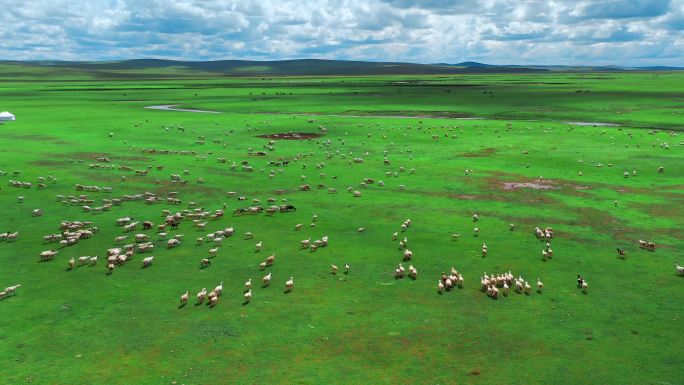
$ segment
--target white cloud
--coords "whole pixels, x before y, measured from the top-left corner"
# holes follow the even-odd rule
[[[227,1],[219,0],[2,0],[4,15],[0,28],[0,57],[7,59],[103,60],[151,57],[193,60],[225,59],[230,58],[268,60],[312,57],[363,60],[434,62],[453,62],[476,60],[496,64],[512,63],[527,64],[572,64],[671,65],[684,63],[684,0],[583,0],[485,0],[260,0]]]

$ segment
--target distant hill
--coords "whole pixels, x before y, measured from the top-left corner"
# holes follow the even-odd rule
[[[497,73],[541,73],[555,71],[591,72],[602,71],[608,72],[623,71],[665,71],[684,70],[678,67],[652,67],[632,68],[612,66],[556,66],[514,65],[492,65],[470,61],[453,64],[444,63],[424,64],[401,62],[379,62],[309,59],[269,61],[229,60],[207,61],[185,61],[154,59],[136,59],[132,60],[108,61],[0,61],[1,65],[13,67],[30,67],[51,70],[57,69],[71,73],[85,73],[89,75],[106,77],[141,76],[187,76],[207,74],[218,74],[226,76],[259,76],[354,75],[383,75]]]
[[[57,68],[93,72],[99,72],[164,69],[175,69],[179,71],[214,73],[237,76],[282,76],[313,75],[381,75],[404,74],[449,74],[487,71],[492,72],[543,72],[547,70],[522,67],[510,67],[498,66],[489,68],[484,65],[461,66],[432,64],[423,64],[399,62],[378,62],[308,59],[272,61],[223,60],[217,61],[184,61],[153,59],[135,59],[131,60],[104,62],[39,61],[0,61],[0,63],[49,68]]]

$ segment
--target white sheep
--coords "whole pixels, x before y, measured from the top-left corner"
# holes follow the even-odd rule
[[[408,261],[412,259],[412,256],[413,254],[411,250],[405,249],[403,255],[403,259],[404,261]]]
[[[345,264],[345,270],[344,274],[348,274],[350,270],[350,266],[347,264]]]
[[[151,256],[144,258],[142,261],[143,267],[147,267],[151,266],[154,259],[154,257],[152,256]]]
[[[270,273],[268,274],[262,278],[263,286],[264,287],[265,287],[269,286],[272,276],[272,274]]]
[[[250,291],[252,286],[252,282],[251,278],[247,280],[244,285],[245,289],[245,291]]]
[[[440,293],[444,292],[445,288],[445,287],[442,281],[440,279],[438,282],[438,292]]]
[[[540,293],[542,293],[543,289],[543,283],[539,280],[541,279],[537,278],[537,291]]]
[[[682,276],[684,276],[684,266],[680,266],[677,261],[674,264],[676,273]]]
[[[338,267],[336,265],[332,264],[330,265],[331,267],[331,274],[336,275],[338,271]]]
[[[207,295],[207,293],[206,288],[204,288],[199,292],[198,292],[196,296],[197,300],[197,303],[203,303]]]
[[[255,246],[255,251],[258,252],[262,249],[263,243],[261,240],[260,242],[258,242]]]
[[[249,303],[251,300],[252,296],[252,292],[253,291],[249,290],[244,293],[244,303]]]
[[[223,290],[223,281],[221,281],[220,284],[215,287],[213,291],[215,292],[217,296],[220,296],[222,294]]]
[[[288,281],[286,281],[285,285],[286,291],[291,291],[293,289],[294,281],[292,276]]]
[[[186,305],[188,301],[189,295],[189,290],[186,290],[186,292],[180,296],[180,299],[181,305]]]
[[[15,295],[16,293],[16,289],[22,286],[20,285],[22,284],[18,284],[16,285],[10,286],[6,288],[4,290],[6,294],[4,295],[11,295],[9,294]]]

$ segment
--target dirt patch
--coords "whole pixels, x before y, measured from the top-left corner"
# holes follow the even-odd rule
[[[455,195],[455,198],[462,199],[471,200],[478,199],[478,196],[474,195],[466,195],[462,194],[460,195]]]
[[[525,188],[529,188],[537,190],[541,190],[558,189],[558,187],[553,186],[549,184],[542,183],[524,182],[501,182],[504,190],[513,190]]]
[[[68,144],[73,144],[73,143],[56,137],[33,134],[26,134],[22,135],[13,135],[12,138],[22,140],[29,140],[43,142],[49,142],[55,144],[63,145]]]
[[[316,133],[294,132],[290,132],[286,133],[281,133],[271,134],[257,135],[258,138],[268,139],[283,140],[306,140],[323,136],[322,134]]]
[[[498,151],[497,150],[496,148],[486,148],[476,152],[471,152],[463,153],[459,156],[466,157],[485,157]]]

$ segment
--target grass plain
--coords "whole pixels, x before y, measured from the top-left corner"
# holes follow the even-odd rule
[[[159,78],[153,73],[67,73],[7,66],[0,68],[0,109],[14,112],[18,121],[1,124],[0,181],[0,231],[20,231],[17,242],[0,242],[0,287],[21,283],[16,295],[0,301],[0,383],[77,384],[267,384],[423,384],[485,383],[578,384],[684,384],[684,348],[683,279],[674,274],[673,261],[684,261],[684,158],[681,129],[684,125],[684,73],[554,73],[544,74],[237,78],[169,71]],[[185,234],[183,245],[170,251],[157,241],[153,267],[140,269],[141,254],[108,276],[101,260],[97,266],[66,269],[69,257],[104,254],[123,230],[114,223],[122,215],[160,223],[162,209],[181,210],[192,200],[211,211],[227,204],[226,216],[199,232],[188,220],[170,234]],[[56,195],[78,195],[75,183],[113,187],[113,193],[84,193],[96,201],[149,191],[162,196],[177,190],[183,206],[130,201],[101,214],[83,213],[80,206],[61,205]],[[38,263],[40,252],[57,246],[41,243],[43,235],[57,232],[61,220],[90,220],[101,230],[93,238],[60,250],[54,261]],[[545,284],[544,292],[491,299],[478,290],[480,275],[510,271],[534,283],[538,276]],[[414,223],[405,233],[419,273],[416,281],[391,276],[402,255],[391,236],[408,217]],[[298,207],[293,214],[231,216],[232,210],[273,196]],[[237,236],[226,239],[211,267],[198,268],[211,244],[195,246],[194,238],[233,225]],[[453,266],[463,273],[466,287],[438,295],[435,288],[441,272]],[[269,141],[256,136],[291,131],[325,134],[316,140],[276,140],[274,152],[262,149]],[[225,289],[217,307],[193,306],[194,294],[204,287],[210,290],[223,280]],[[532,235],[533,227],[554,227],[553,260],[541,261],[542,244]],[[275,252],[272,286],[260,289],[258,263]],[[152,169],[147,177],[112,169],[89,169],[102,156],[112,159],[110,165]],[[313,253],[298,248],[300,239],[330,236],[330,245]],[[165,104],[222,112],[214,114],[148,110],[142,107]],[[242,284],[250,277],[255,283],[252,303],[242,305]],[[506,184],[535,182],[541,175],[549,189],[505,188]],[[198,156],[144,153],[142,149],[195,150]],[[579,272],[590,282],[589,295],[581,294],[574,283]],[[186,171],[187,186],[171,186],[169,176]],[[350,274],[329,275],[331,263],[351,266]],[[657,242],[655,253],[638,249],[638,238]],[[8,186],[8,179],[34,182],[32,190]],[[39,176],[55,176],[43,191],[34,188]],[[179,295],[190,289],[190,305],[178,309]],[[267,165],[281,157],[292,160],[287,168]],[[283,284],[293,275],[295,290],[284,295]],[[619,126],[570,125],[566,122],[612,123]],[[228,190],[248,197],[247,203],[226,196]],[[246,159],[256,171],[244,173],[238,164]],[[628,250],[627,260],[616,259],[616,247]],[[364,193],[360,199],[347,194],[348,185]],[[315,188],[320,183],[337,189],[337,195]],[[359,187],[365,177],[386,183]],[[483,241],[490,247],[486,259],[479,254]],[[302,183],[312,184],[312,192],[297,191]],[[30,216],[36,207],[45,210],[42,217]],[[249,156],[250,150],[267,152],[266,156]],[[257,241],[265,243],[262,252],[253,251]],[[314,213],[319,216],[315,227],[308,226]],[[249,230],[255,239],[242,239]]]

